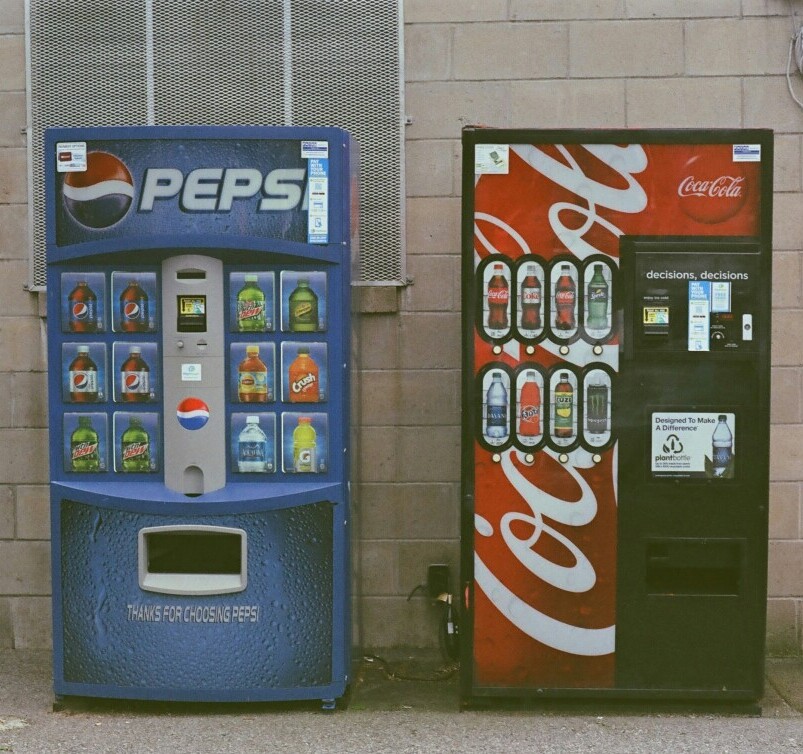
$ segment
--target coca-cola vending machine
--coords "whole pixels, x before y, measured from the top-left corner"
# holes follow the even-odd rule
[[[55,129],[46,132],[49,402],[55,695],[205,701],[317,699],[330,708],[346,693],[350,674],[349,544],[350,424],[350,283],[356,232],[357,152],[351,136],[336,128],[135,127]]]
[[[772,133],[764,130],[539,131],[468,128],[463,132],[463,420],[461,694],[465,705],[482,697],[616,696],[748,701],[762,694],[766,598],[770,352]]]

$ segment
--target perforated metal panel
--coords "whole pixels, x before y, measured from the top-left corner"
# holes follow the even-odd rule
[[[405,279],[403,247],[404,222],[402,13],[400,0],[112,0],[27,0],[30,115],[29,156],[33,250],[30,281],[35,288],[45,285],[44,169],[43,132],[49,126],[215,124],[343,126],[357,138],[361,159],[361,283],[399,283]]]

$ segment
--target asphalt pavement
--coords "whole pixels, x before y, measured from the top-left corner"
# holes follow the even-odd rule
[[[73,700],[58,712],[53,709],[50,652],[0,650],[0,752],[35,754],[98,752],[133,754],[156,752],[210,754],[278,752],[304,753],[399,752],[483,752],[564,752],[647,753],[788,754],[803,749],[803,658],[767,661],[766,692],[759,705],[751,708],[671,707],[642,704],[594,703],[505,707],[460,711],[456,666],[443,665],[439,659],[398,652],[388,664],[376,659],[358,662],[352,698],[346,710],[323,713],[317,704],[190,705],[110,700]]]

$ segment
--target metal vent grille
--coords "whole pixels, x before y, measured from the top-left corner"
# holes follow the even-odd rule
[[[29,162],[33,245],[31,285],[45,286],[45,245],[43,132],[49,126],[213,124],[341,126],[355,135],[361,150],[361,282],[397,284],[404,281],[403,82],[401,3],[396,0],[89,0],[27,0],[30,107]]]

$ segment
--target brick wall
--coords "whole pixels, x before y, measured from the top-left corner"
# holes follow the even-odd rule
[[[776,130],[772,446],[768,647],[775,654],[800,653],[803,616],[803,533],[801,529],[801,480],[803,476],[803,435],[801,318],[803,231],[801,220],[803,112],[788,95],[785,72],[792,25],[786,0],[405,0],[405,22],[407,145],[407,265],[413,284],[400,291],[366,292],[361,323],[361,478],[355,550],[357,592],[355,620],[365,647],[436,644],[436,611],[420,596],[407,601],[407,594],[425,579],[427,563],[447,562],[457,569],[459,548],[460,340],[460,130],[466,123],[508,127],[768,127]],[[43,320],[37,295],[25,292],[28,252],[26,222],[23,0],[0,1],[0,355],[0,647],[45,646],[49,641],[49,565]],[[793,0],[792,6],[803,22],[803,0]],[[803,76],[793,81],[803,100]]]

